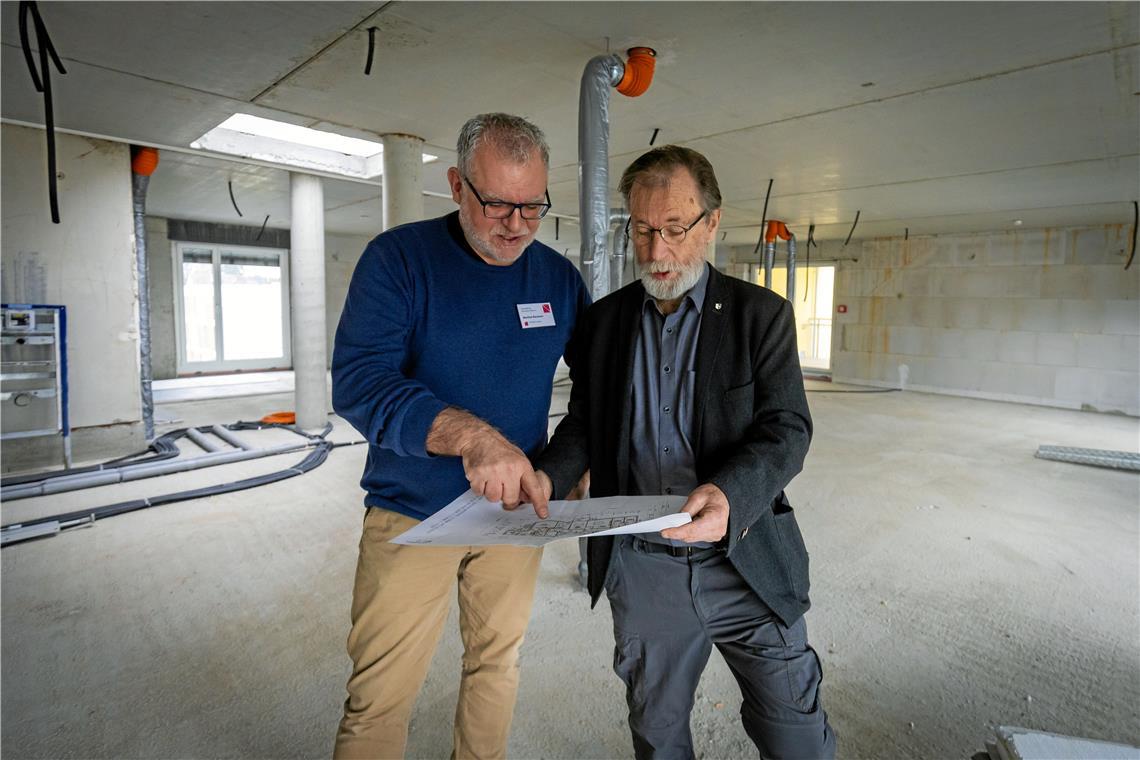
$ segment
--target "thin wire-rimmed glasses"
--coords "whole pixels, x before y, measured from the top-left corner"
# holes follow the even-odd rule
[[[647,246],[652,242],[653,234],[658,234],[666,244],[677,245],[684,241],[688,232],[700,222],[709,212],[705,210],[688,226],[676,224],[666,225],[661,228],[656,228],[640,223],[632,227],[633,234],[632,239],[636,245]],[[630,238],[630,221],[627,221],[626,234]]]
[[[548,189],[545,194],[546,203],[513,203],[497,200],[485,201],[469,180],[464,175],[463,180],[472,191],[476,199],[481,205],[485,217],[493,219],[505,219],[510,217],[517,208],[522,219],[529,220],[540,220],[548,213],[552,206]]]

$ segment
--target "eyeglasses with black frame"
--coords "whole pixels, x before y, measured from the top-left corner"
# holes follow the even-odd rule
[[[493,219],[504,219],[509,218],[517,208],[523,220],[538,220],[543,218],[553,206],[547,189],[545,193],[546,203],[513,203],[497,200],[487,201],[483,199],[466,176],[462,178],[481,205],[485,217]]]
[[[705,210],[688,226],[676,224],[666,225],[661,228],[656,228],[640,223],[632,226],[633,234],[632,238],[636,244],[647,246],[652,240],[653,234],[658,234],[666,244],[677,245],[684,241],[688,232],[707,216],[709,211]],[[631,220],[627,220],[626,229],[626,236],[630,237],[630,224]]]

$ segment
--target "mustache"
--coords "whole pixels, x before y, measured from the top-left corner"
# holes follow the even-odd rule
[[[640,268],[644,273],[651,274],[677,272],[685,271],[688,267],[675,263],[658,262],[644,265]]]

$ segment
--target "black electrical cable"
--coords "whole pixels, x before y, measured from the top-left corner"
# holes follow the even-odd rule
[[[239,217],[243,217],[244,216],[237,205],[233,190],[233,184],[231,179],[227,183],[229,194],[230,199],[233,206]]]
[[[753,252],[755,255],[759,250],[764,240],[765,232],[766,216],[770,195],[774,180],[774,178],[770,178],[765,198],[762,214],[761,226],[759,239]]]
[[[48,175],[49,202],[52,222],[58,224],[60,220],[58,201],[58,186],[54,115],[49,62],[49,56],[61,75],[67,73],[52,42],[35,2],[31,0],[21,0],[19,8],[19,23],[20,39],[26,62],[36,91],[44,93],[44,104]],[[34,23],[39,54],[40,73],[37,73],[27,33],[27,25],[29,14]]]
[[[560,224],[559,226],[560,218],[557,216],[555,216],[555,238],[556,242],[559,238],[560,230]]]
[[[18,526],[24,528],[52,522],[60,523],[62,528],[76,527],[65,523],[83,524],[151,507],[242,490],[272,483],[303,474],[321,465],[333,448],[364,443],[359,441],[334,444],[325,438],[332,429],[332,424],[328,422],[319,434],[310,434],[293,425],[242,421],[224,427],[231,430],[246,430],[268,428],[279,428],[291,431],[309,440],[315,448],[297,465],[283,470],[228,483],[220,484],[148,498],[138,499],[1,526],[6,529]],[[187,428],[167,434],[164,438],[185,435]]]
[[[180,452],[176,442],[186,436],[189,428],[183,428],[170,431],[155,439],[148,449],[94,465],[31,475],[11,477],[0,482],[0,488],[31,483],[45,482],[56,478],[86,473],[121,469],[141,464],[150,464],[179,456]],[[311,440],[319,440],[332,431],[331,423],[327,423],[325,428],[320,434],[310,434],[293,426],[279,423],[239,422],[224,426],[230,430],[249,430],[273,427],[288,430]],[[193,428],[202,432],[209,432],[209,427]]]
[[[1136,252],[1137,232],[1137,225],[1140,220],[1140,203],[1133,201],[1134,211],[1133,231],[1132,238],[1131,251],[1127,262],[1124,269],[1128,270],[1132,263]]]
[[[267,223],[271,215],[267,214],[264,220],[255,239],[255,242],[260,240],[266,228]]]
[[[810,267],[810,256],[812,246],[818,247],[818,243],[814,240],[814,231],[816,226],[813,222],[809,227],[806,246],[806,258],[804,266],[806,268]],[[805,286],[803,301],[806,303],[808,296],[808,288]]]
[[[178,431],[174,431],[156,439],[147,449],[98,464],[81,467],[58,470],[52,472],[8,477],[0,481],[0,489],[23,484],[46,481],[61,477],[120,468],[147,463],[154,463],[179,456],[179,450],[174,441],[185,434],[185,429]]]
[[[856,216],[851,229],[844,243],[845,248],[849,242],[858,223],[861,212],[861,210],[857,210]]]
[[[147,498],[133,500],[26,521],[17,524],[22,528],[53,522],[64,523],[82,521],[91,522],[151,507],[233,492],[276,482],[303,474],[322,464],[333,446],[332,442],[322,441],[300,462],[293,467],[283,470],[237,481]]]
[[[906,227],[904,233],[904,241],[909,239],[909,227]]]
[[[367,56],[364,73],[367,76],[371,74],[372,65],[374,57],[375,35],[378,27],[373,26],[368,28],[368,47]]]
[[[651,147],[655,145],[654,144],[660,130],[659,128],[655,128],[650,139],[649,144]]]

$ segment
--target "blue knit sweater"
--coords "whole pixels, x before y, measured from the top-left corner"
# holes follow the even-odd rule
[[[468,489],[460,457],[432,456],[425,451],[426,434],[438,413],[447,406],[458,406],[489,422],[532,458],[545,446],[553,375],[577,318],[590,301],[580,276],[569,261],[537,240],[510,266],[493,266],[481,261],[465,242],[455,213],[445,217],[404,225],[381,234],[369,243],[355,269],[336,334],[332,363],[333,409],[366,437],[370,449],[361,485],[366,491],[365,503],[423,520]],[[555,326],[523,328],[518,304],[550,304]]]

